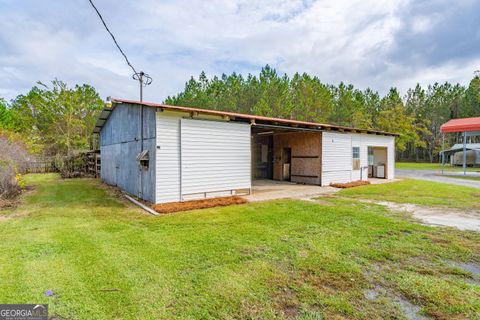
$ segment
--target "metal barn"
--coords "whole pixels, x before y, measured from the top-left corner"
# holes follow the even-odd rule
[[[101,113],[94,130],[100,134],[100,146],[102,162],[101,177],[107,184],[117,186],[131,194],[153,203],[163,203],[240,194],[252,193],[252,180],[267,179],[325,186],[338,182],[348,182],[375,178],[394,179],[395,133],[367,130],[300,121],[176,106],[126,100],[115,99]]]

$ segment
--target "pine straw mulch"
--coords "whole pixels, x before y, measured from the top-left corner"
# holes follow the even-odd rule
[[[360,186],[369,185],[370,183],[369,181],[360,180],[356,181],[355,181],[347,183],[333,183],[329,185],[336,188],[342,188],[342,189],[346,188],[350,188]]]
[[[209,208],[223,206],[235,205],[247,203],[247,200],[239,196],[233,196],[229,197],[213,198],[209,199],[195,200],[183,202],[179,202],[160,204],[154,205],[153,208],[156,212],[164,214],[182,211],[186,211],[191,210]]]

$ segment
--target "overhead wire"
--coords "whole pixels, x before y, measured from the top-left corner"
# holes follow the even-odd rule
[[[133,65],[131,64],[127,56],[118,43],[115,37],[108,27],[102,15],[99,11],[95,5],[92,0],[88,0],[100,19],[104,27],[111,37],[114,43],[124,58],[128,66],[132,69],[134,73],[132,76],[133,79],[138,81],[140,82],[142,86],[146,86],[152,83],[152,77],[147,74],[146,75],[143,71],[137,72]]]

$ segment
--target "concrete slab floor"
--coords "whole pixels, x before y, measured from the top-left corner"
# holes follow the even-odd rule
[[[309,199],[320,195],[333,194],[341,189],[330,187],[323,187],[316,185],[305,185],[282,181],[268,180],[254,180],[252,183],[252,194],[244,197],[251,202],[263,201],[286,198],[295,199]]]
[[[341,190],[341,189],[328,186],[309,185],[299,184],[290,182],[262,179],[252,181],[252,194],[248,196],[244,196],[248,201],[253,202],[288,198],[292,199],[311,200],[311,199],[319,196],[332,194]],[[373,184],[379,184],[399,181],[399,179],[385,180],[387,179],[368,179]]]

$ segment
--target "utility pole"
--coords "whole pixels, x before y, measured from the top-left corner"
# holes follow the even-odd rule
[[[133,74],[132,78],[137,81],[139,81],[140,91],[140,102],[143,102],[143,87],[150,85],[152,82],[152,78],[147,74],[142,71],[141,71]]]
[[[143,102],[143,87],[152,84],[152,78],[147,74],[142,71],[138,72],[135,72],[132,77],[135,80],[139,82],[140,96],[140,102]],[[142,103],[140,105],[140,154],[143,154],[144,148],[144,107]],[[144,195],[143,192],[143,168],[141,164],[139,167],[139,192],[138,196],[142,199]]]

